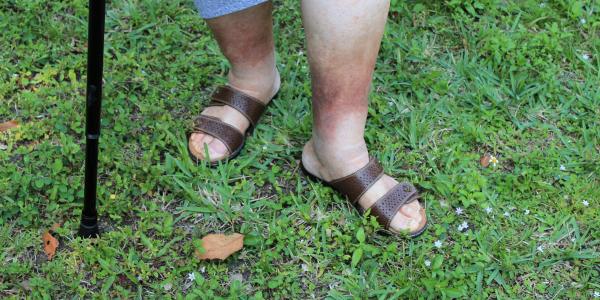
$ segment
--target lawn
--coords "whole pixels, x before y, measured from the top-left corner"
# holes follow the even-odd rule
[[[112,0],[108,5],[106,24],[105,79],[100,160],[99,211],[105,232],[100,239],[86,240],[76,237],[83,196],[87,1],[2,0],[0,12],[0,123],[16,119],[21,126],[0,133],[0,298],[249,298],[256,299],[367,298],[583,299],[600,298],[600,2],[595,0],[494,0],[394,1],[374,76],[366,138],[371,153],[380,159],[386,171],[402,180],[410,180],[422,190],[431,226],[417,239],[378,233],[373,218],[360,216],[341,196],[304,176],[299,168],[300,150],[311,134],[310,83],[298,0],[275,1],[275,30],[282,89],[238,159],[215,168],[192,162],[187,153],[186,131],[216,85],[224,82],[228,66],[190,0]],[[200,239],[208,233],[244,233],[244,249],[224,261],[201,261],[193,255]],[[54,259],[49,261],[43,251],[41,234],[57,222],[61,244]],[[497,158],[497,163],[484,168],[479,161],[486,153]]]

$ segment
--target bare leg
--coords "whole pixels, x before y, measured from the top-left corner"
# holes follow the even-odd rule
[[[272,23],[272,4],[268,2],[242,11],[216,18],[207,20],[224,56],[229,60],[231,67],[228,77],[230,86],[257,98],[267,104],[279,88],[280,80],[275,64],[274,47]],[[209,135],[196,133],[192,135],[189,142],[190,151],[200,159],[204,159],[204,146],[208,146],[208,151],[211,161],[219,160],[228,155],[228,150],[222,142]],[[208,107],[201,114],[216,117],[244,132],[250,126],[248,121],[242,114],[230,107],[225,106],[221,107]]]
[[[302,0],[303,21],[306,31],[309,61],[312,75],[313,105],[314,126],[312,139],[305,145],[302,160],[308,171],[325,180],[330,181],[353,173],[368,163],[369,157],[364,139],[364,129],[367,117],[368,97],[371,79],[386,21],[389,4],[388,0],[333,0],[329,1],[315,0]],[[413,231],[421,228],[425,221],[423,210],[417,201],[402,207],[391,223],[391,228],[398,231],[403,230]],[[367,208],[373,204],[397,183],[394,179],[386,175],[371,187],[359,200],[361,206]]]

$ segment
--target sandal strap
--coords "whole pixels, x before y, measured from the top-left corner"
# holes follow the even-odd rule
[[[381,225],[388,229],[391,222],[394,217],[403,205],[410,203],[418,199],[419,195],[417,189],[411,184],[407,182],[403,182],[398,184],[389,191],[374,204],[370,207],[371,215],[375,216]]]
[[[229,153],[233,153],[238,150],[238,148],[242,147],[244,139],[244,135],[236,128],[222,121],[215,117],[203,115],[199,115],[194,121],[194,133],[201,132],[205,133],[214,137],[223,142],[228,149]]]
[[[347,196],[351,203],[355,204],[360,198],[383,174],[383,169],[375,157],[370,157],[369,163],[354,173],[344,177],[335,180],[328,183],[339,192]]]
[[[264,111],[267,106],[257,99],[233,88],[227,85],[218,87],[212,96],[212,100],[209,106],[220,106],[227,105],[237,110],[247,118],[254,128]]]

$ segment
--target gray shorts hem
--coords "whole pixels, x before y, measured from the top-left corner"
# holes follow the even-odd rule
[[[267,0],[195,0],[195,6],[199,9],[201,17],[206,19],[210,19],[240,11],[251,7],[269,1]]]

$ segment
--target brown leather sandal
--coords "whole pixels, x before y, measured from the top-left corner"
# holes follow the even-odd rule
[[[304,172],[313,178],[324,183],[343,195],[363,214],[365,210],[359,205],[358,201],[365,192],[378,180],[384,175],[383,169],[375,157],[371,157],[369,163],[354,173],[339,179],[327,182],[311,174],[302,166]],[[387,231],[393,218],[402,206],[418,200],[420,196],[416,188],[411,184],[407,182],[403,182],[398,184],[379,199],[369,208],[371,215],[376,217],[377,220]],[[409,236],[414,238],[422,234],[427,229],[427,219],[425,215],[426,222],[419,230],[409,233]]]
[[[228,161],[238,156],[244,146],[246,137],[252,133],[256,125],[266,108],[265,104],[259,100],[227,85],[218,87],[212,96],[212,100],[208,106],[222,106],[227,105],[237,110],[249,120],[250,125],[244,134],[236,128],[226,123],[215,117],[203,115],[199,115],[194,121],[193,131],[189,135],[190,138],[192,133],[204,133],[210,135],[219,140],[226,146],[230,154],[228,157],[214,162],[210,162],[210,166],[215,166],[222,161]],[[188,144],[188,150],[192,158],[198,162],[200,160],[197,156],[193,154]]]

